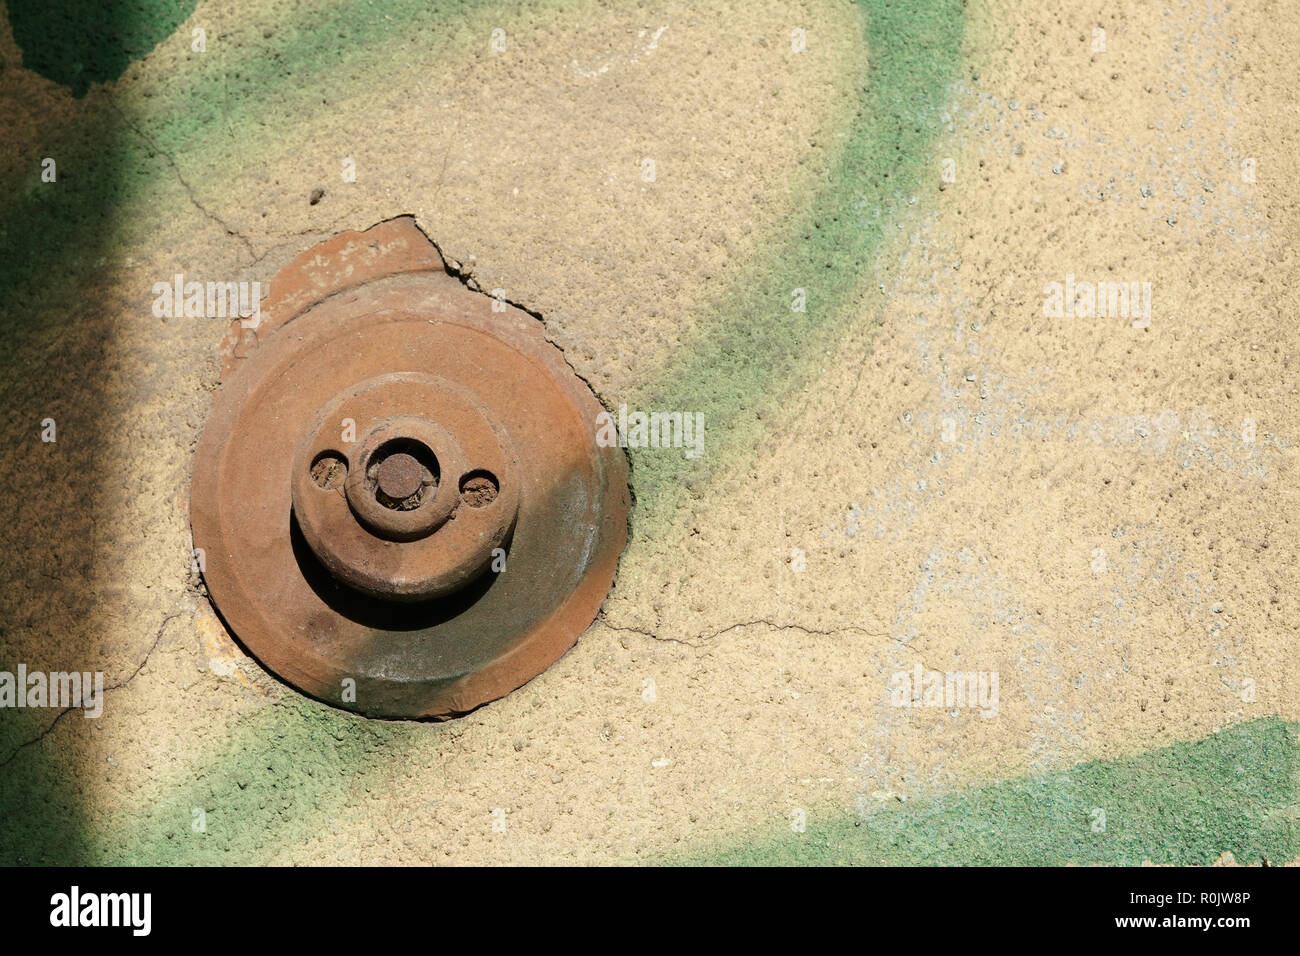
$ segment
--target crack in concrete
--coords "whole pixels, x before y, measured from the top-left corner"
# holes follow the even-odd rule
[[[815,629],[793,622],[782,624],[763,618],[734,623],[712,632],[703,632],[690,639],[664,637],[642,628],[614,625],[602,614],[596,620],[611,630],[637,634],[652,640],[665,643],[674,643],[700,650],[706,650],[709,642],[722,635],[738,629],[761,625],[777,630],[796,630],[806,634],[818,636],[833,636],[844,633],[859,633],[876,638],[883,638],[914,651],[910,644],[888,634],[853,625],[829,629]]]
[[[254,265],[266,255],[258,256],[252,242],[241,233],[232,228],[220,217],[211,211],[199,201],[193,188],[185,178],[174,158],[134,123],[127,116],[110,95],[108,101],[127,127],[139,137],[152,152],[161,157],[172,170],[194,207],[207,218],[222,228],[226,234],[242,243]]]
[[[122,680],[103,689],[102,694],[106,697],[108,693],[124,688],[139,674],[161,642],[167,627],[172,621],[183,616],[184,612],[176,612],[165,617],[159,627],[152,645],[129,676]],[[16,759],[22,751],[38,743],[50,734],[65,715],[81,707],[68,707],[61,710],[49,724],[36,736],[18,745],[0,765],[0,769],[3,769]]]

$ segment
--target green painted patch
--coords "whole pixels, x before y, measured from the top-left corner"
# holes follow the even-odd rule
[[[1177,744],[1121,760],[1088,762],[1061,772],[1000,782],[962,793],[906,804],[896,803],[861,817],[846,814],[824,821],[810,819],[803,834],[782,829],[675,861],[693,864],[748,865],[977,865],[1158,864],[1207,865],[1229,850],[1238,863],[1285,862],[1300,857],[1300,725],[1268,717],[1235,726],[1199,741]],[[1104,831],[1094,832],[1098,811],[1105,812]]]
[[[181,779],[168,782],[147,781],[125,813],[109,811],[91,831],[84,819],[85,785],[99,785],[77,766],[79,757],[44,741],[21,751],[0,777],[0,865],[171,865],[265,863],[279,850],[333,834],[329,821],[350,806],[366,802],[373,779],[416,747],[421,726],[366,720],[299,697],[291,697],[235,724],[198,767],[188,769]],[[327,842],[322,863],[336,862],[339,848]]]
[[[863,316],[846,314],[845,302],[873,269],[887,226],[917,187],[928,164],[950,85],[958,76],[966,18],[963,0],[860,0],[869,67],[858,80],[862,92],[840,158],[803,213],[749,265],[741,282],[718,297],[704,340],[688,343],[667,380],[649,385],[635,400],[644,408],[701,411],[705,416],[706,452],[693,462],[652,449],[636,449],[632,454],[639,526],[655,534],[676,510],[687,486],[722,465],[734,469],[764,443],[763,416],[784,404],[798,381],[821,370],[813,361],[850,322],[861,321]],[[794,289],[806,292],[806,313],[792,311]]]

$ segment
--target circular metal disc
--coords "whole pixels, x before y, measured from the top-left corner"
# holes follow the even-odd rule
[[[386,278],[331,296],[278,328],[240,362],[219,393],[195,459],[191,506],[195,546],[204,550],[204,578],[213,601],[235,635],[265,666],[302,691],[329,703],[372,715],[406,717],[457,715],[503,695],[540,673],[566,651],[592,621],[611,585],[626,538],[630,501],[627,464],[621,449],[597,446],[595,422],[603,407],[544,336],[539,321],[519,310],[493,311],[491,298],[472,292],[444,273],[426,272]],[[518,495],[517,520],[492,566],[456,592],[427,600],[386,600],[344,584],[330,572],[305,539],[293,512],[293,486],[301,450],[326,409],[349,387],[402,372],[436,377],[477,398],[516,455],[509,491]],[[407,462],[398,460],[383,480],[400,485]],[[371,545],[395,554],[409,543],[376,539]],[[322,494],[341,494],[333,478],[321,478]],[[391,411],[417,417],[428,410],[414,406]],[[368,423],[353,424],[359,442]]]

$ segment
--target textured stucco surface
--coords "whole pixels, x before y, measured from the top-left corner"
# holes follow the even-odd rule
[[[28,52],[15,5],[0,22],[4,129],[0,304],[5,484],[16,489],[0,520],[0,667],[103,670],[110,690],[101,720],[47,710],[0,710],[0,860],[19,862],[522,862],[651,860],[965,862],[1279,862],[1297,857],[1297,344],[1294,273],[1299,185],[1289,171],[1300,120],[1292,98],[1298,26],[1275,4],[776,3],[388,4],[384,15],[323,2],[140,5],[125,59],[103,53],[62,74],[79,45]],[[705,413],[705,455],[692,462],[661,448],[633,452],[633,539],[602,617],[558,664],[513,695],[449,724],[368,722],[305,700],[266,674],[224,631],[189,566],[189,462],[219,378],[222,320],[154,318],[149,288],[173,275],[262,281],[316,240],[406,212],[477,282],[542,315],[549,335],[606,404]],[[1069,276],[1152,283],[1150,328],[1120,318],[1045,317],[1042,286]],[[1000,674],[999,713],[891,706],[891,675],[922,668]],[[58,160],[58,182],[40,182],[45,156]],[[57,420],[57,442],[39,440],[44,418]],[[207,30],[207,53],[190,49],[194,28]]]

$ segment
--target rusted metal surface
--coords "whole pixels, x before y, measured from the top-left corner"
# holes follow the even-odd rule
[[[619,449],[596,446],[594,422],[602,407],[545,337],[537,319],[466,288],[446,272],[436,251],[410,219],[399,219],[332,239],[309,251],[274,278],[259,329],[242,330],[227,340],[227,374],[195,458],[191,505],[195,546],[205,550],[205,579],[211,598],[233,632],[263,664],[303,691],[328,702],[372,715],[445,717],[466,712],[519,686],[552,664],[590,624],[610,587],[626,540],[630,501],[626,460]]]

